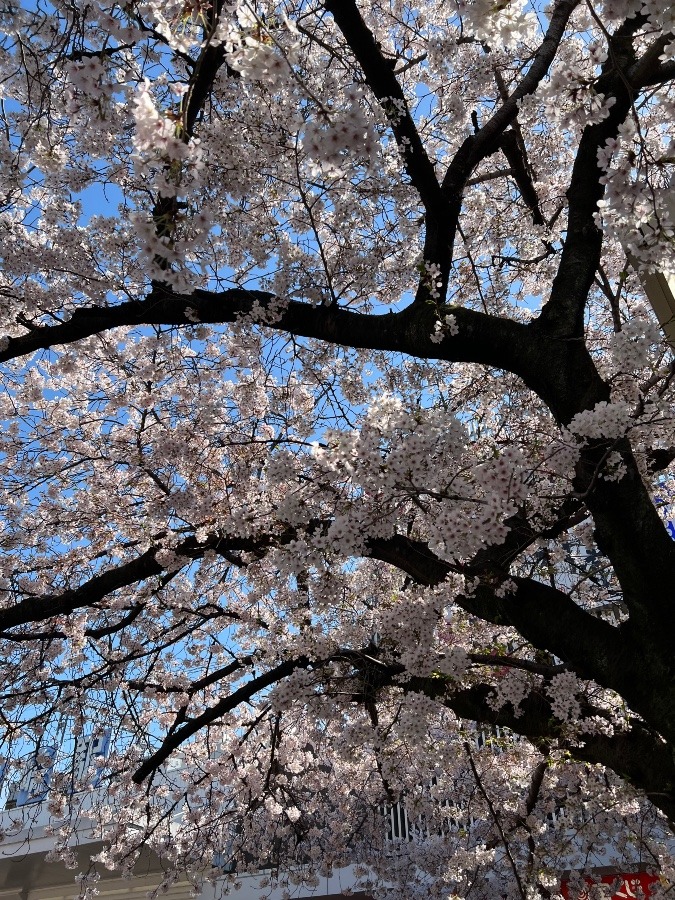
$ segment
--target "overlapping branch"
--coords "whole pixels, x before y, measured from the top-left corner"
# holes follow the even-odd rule
[[[581,0],[558,0],[553,9],[547,31],[541,44],[536,52],[530,67],[517,86],[490,118],[475,134],[465,139],[449,166],[442,182],[443,193],[450,200],[458,215],[466,182],[479,162],[497,150],[502,135],[517,116],[519,100],[533,93],[547,73],[561,42],[570,16]]]
[[[136,558],[93,576],[78,587],[55,594],[25,598],[12,606],[0,609],[0,637],[11,638],[8,630],[33,622],[42,622],[57,616],[68,615],[79,609],[95,608],[110,595],[117,591],[166,572],[166,567],[157,558],[163,546],[156,546],[150,548]],[[247,552],[259,554],[273,545],[287,543],[294,537],[294,532],[280,530],[277,536],[264,535],[258,538],[225,537],[214,533],[201,542],[194,537],[188,538],[170,547],[177,558],[185,557],[186,561],[200,559],[208,552],[220,553],[230,560],[233,553]]]
[[[412,183],[417,190],[428,215],[439,218],[445,205],[432,162],[429,158],[407,105],[404,93],[396,76],[393,63],[385,58],[378,43],[362,18],[355,0],[326,0],[325,7],[330,12],[361,67],[367,83],[389,117],[392,129],[403,156],[407,173]]]
[[[85,307],[75,310],[68,321],[55,325],[37,325],[25,334],[8,339],[6,347],[0,353],[0,363],[40,350],[70,343],[117,328],[150,325],[193,327],[196,321],[208,324],[225,324],[239,321],[262,325],[300,337],[313,338],[349,347],[401,352],[423,357],[439,357],[456,361],[471,361],[514,371],[528,379],[527,359],[531,343],[526,326],[508,319],[491,316],[469,309],[452,309],[461,327],[457,337],[448,336],[441,346],[431,340],[434,320],[432,312],[410,307],[402,312],[379,315],[360,313],[336,306],[326,307],[276,297],[269,292],[236,288],[220,292],[196,290],[190,295],[177,294],[162,286],[156,286],[146,298],[107,307]]]
[[[165,738],[160,748],[139,766],[133,776],[133,781],[140,784],[165,761],[173,752],[192,736],[242,704],[252,699],[255,695],[277,683],[299,668],[306,668],[312,664],[306,657],[286,660],[274,668],[250,680],[240,688],[207,709],[199,715],[191,718]]]
[[[675,764],[669,744],[637,718],[631,719],[626,729],[613,728],[608,721],[603,729],[598,709],[586,708],[585,713],[591,717],[586,728],[583,719],[571,734],[554,716],[550,703],[539,691],[533,690],[515,712],[509,704],[497,710],[488,702],[492,694],[490,685],[477,685],[470,688],[446,693],[442,702],[462,718],[506,727],[530,740],[534,744],[556,741],[561,748],[566,748],[579,760],[606,766],[645,793],[651,800],[675,824]],[[440,690],[433,685],[433,678],[425,685],[420,681],[411,683],[412,689]]]
[[[567,230],[561,259],[548,301],[542,309],[540,320],[549,332],[564,340],[579,340],[583,334],[584,312],[589,293],[599,265],[602,246],[602,232],[595,221],[605,189],[601,179],[603,172],[598,162],[598,152],[609,139],[616,137],[634,102],[637,91],[644,86],[655,83],[657,70],[665,81],[668,73],[658,64],[667,36],[660,38],[638,58],[633,46],[634,35],[644,23],[644,17],[636,16],[628,20],[609,37],[609,54],[595,88],[597,94],[602,97],[607,111],[603,120],[587,126],[582,135],[576,155],[567,196],[569,202]]]

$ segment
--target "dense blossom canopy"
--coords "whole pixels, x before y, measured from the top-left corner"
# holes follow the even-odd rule
[[[558,893],[561,873],[608,865],[658,873],[664,892],[674,881],[669,827],[675,820],[675,545],[667,529],[675,455],[673,358],[640,286],[646,272],[668,271],[675,226],[668,201],[675,160],[675,10],[666,0],[372,0],[30,0],[22,9],[13,0],[2,7],[1,79],[0,468],[0,729],[10,788],[28,758],[52,769],[49,802],[57,857],[73,862],[68,843],[83,811],[108,843],[81,880],[83,896],[95,893],[96,867],[131,869],[143,844],[162,857],[167,884],[187,871],[193,879],[263,867],[292,890],[348,863],[375,897],[548,898]],[[112,729],[111,749],[74,783],[67,748]],[[402,800],[409,819],[405,841],[387,832],[385,812]],[[31,814],[10,814],[10,831]]]

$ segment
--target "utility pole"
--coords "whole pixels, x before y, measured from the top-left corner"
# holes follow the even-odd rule
[[[675,275],[664,275],[660,270],[652,274],[640,274],[640,278],[649,301],[656,315],[667,340],[671,347],[675,350]],[[671,192],[668,202],[671,221],[675,221],[675,193]],[[629,253],[629,259],[634,266],[634,260]]]
[[[640,276],[649,301],[656,314],[667,341],[675,349],[675,276],[665,276],[661,271],[656,273]]]

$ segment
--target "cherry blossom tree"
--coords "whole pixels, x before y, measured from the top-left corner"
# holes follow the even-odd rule
[[[640,273],[668,269],[674,234],[667,201],[675,159],[675,9],[661,0],[427,0],[197,0],[193,2],[37,0],[20,7],[12,0],[2,10],[1,413],[1,726],[10,783],[23,755],[47,767],[52,745],[113,730],[112,751],[79,774],[61,761],[52,768],[49,801],[57,857],[73,864],[69,841],[82,814],[100,830],[107,846],[81,879],[83,896],[95,894],[96,866],[131,870],[143,846],[162,857],[168,882],[264,867],[270,883],[309,884],[334,867],[355,863],[358,882],[376,897],[553,897],[564,870],[585,871],[600,863],[660,873],[660,891],[673,883],[671,824],[675,823],[675,546],[667,525],[674,492],[673,359],[641,290]]]

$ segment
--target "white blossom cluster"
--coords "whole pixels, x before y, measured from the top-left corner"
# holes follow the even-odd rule
[[[387,534],[395,530],[399,507],[414,497],[423,497],[429,509],[428,523],[430,546],[445,558],[452,559],[468,555],[486,544],[503,542],[508,531],[505,522],[528,493],[526,485],[526,461],[516,447],[507,447],[488,461],[477,463],[473,460],[464,427],[441,409],[431,409],[411,415],[396,398],[383,396],[370,406],[360,431],[340,435],[330,448],[315,447],[314,456],[322,471],[344,479],[344,487],[351,502],[343,514],[335,516],[328,533],[328,540],[333,548],[348,554],[361,547],[365,528]],[[353,497],[360,497],[358,512],[353,503]],[[456,476],[457,468],[464,469],[462,476]]]
[[[409,741],[413,744],[421,741],[426,737],[430,724],[435,714],[435,703],[424,694],[412,692],[407,695],[405,705],[402,710],[397,723],[397,730],[400,737]]]
[[[600,473],[600,477],[609,481],[620,481],[627,473],[627,468],[625,463],[620,454],[615,451],[608,455],[603,471]]]
[[[612,352],[616,369],[621,372],[630,372],[643,369],[653,363],[653,348],[660,346],[661,342],[661,333],[656,322],[648,319],[636,318],[622,324],[622,330],[612,335]]]
[[[228,34],[222,36],[229,51],[227,62],[247,80],[261,82],[272,90],[281,88],[293,78],[293,68],[297,61],[297,42],[292,34],[276,20],[269,22],[253,13],[250,9],[240,8],[238,12],[239,30],[231,29]],[[280,32],[283,32],[283,45]]]
[[[622,401],[600,401],[592,409],[583,411],[576,414],[570,423],[570,429],[574,434],[588,438],[618,438],[623,436],[631,425],[632,412],[628,404]]]
[[[454,336],[459,335],[459,327],[457,323],[456,318],[453,314],[447,314],[442,319],[437,320],[434,326],[434,331],[430,338],[433,343],[440,343],[447,334]]]
[[[369,167],[374,160],[377,149],[377,143],[373,123],[365,113],[362,105],[356,99],[350,106],[341,110],[331,109],[330,117],[320,118],[305,125],[302,145],[309,159],[315,163],[319,171],[336,175],[341,174],[345,156],[363,160]]]
[[[446,650],[442,658],[437,662],[436,667],[442,674],[456,678],[460,678],[468,669],[470,664],[470,660],[466,651],[460,647],[455,647],[448,650]]]
[[[164,197],[171,197],[181,192],[181,179],[187,169],[193,174],[198,171],[202,163],[199,140],[193,137],[188,141],[184,141],[179,123],[163,115],[158,111],[152,96],[150,83],[146,80],[137,91],[134,101],[134,114],[136,125],[133,141],[136,153],[134,157],[138,172],[150,174],[154,170],[156,187]],[[171,164],[168,171],[159,176],[156,166],[158,160],[167,161]]]
[[[112,84],[106,82],[109,74],[99,58],[95,56],[89,56],[76,61],[69,62],[65,68],[66,76],[70,84],[74,90],[96,98],[100,98],[107,95],[109,97],[112,93]]]
[[[581,715],[581,706],[577,698],[580,691],[580,686],[577,677],[571,672],[563,672],[553,676],[546,687],[546,692],[551,701],[551,707],[555,716],[564,722],[570,722],[577,721]]]
[[[670,182],[664,177],[667,160],[672,160],[675,144],[672,140],[666,147],[660,139],[654,146],[655,172],[640,172],[635,166],[635,149],[641,138],[632,119],[628,118],[619,128],[616,138],[610,138],[598,152],[598,162],[605,173],[601,179],[605,187],[604,197],[598,202],[599,210],[598,219],[608,234],[622,245],[629,256],[629,260],[643,272],[672,272],[672,247],[675,225],[673,219]]]
[[[532,26],[532,12],[527,10],[527,3],[522,0],[512,3],[493,4],[487,0],[460,0],[457,5],[466,30],[474,36],[498,47],[507,49],[515,46],[527,36]]]
[[[532,676],[527,672],[517,668],[510,668],[496,684],[492,695],[488,701],[490,706],[495,710],[499,710],[510,703],[516,716],[522,715],[521,704],[531,692],[533,683]]]

